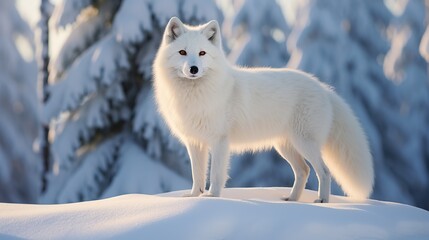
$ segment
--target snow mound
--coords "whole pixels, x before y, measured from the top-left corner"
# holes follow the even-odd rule
[[[295,239],[429,239],[429,212],[415,207],[401,204],[369,200],[361,203],[352,203],[345,197],[331,196],[332,203],[308,203],[316,198],[316,192],[305,190],[302,202],[284,202],[279,199],[288,193],[290,188],[235,188],[225,190],[222,198],[182,198],[183,191],[169,193],[156,196],[137,194],[125,195],[101,200],[67,204],[50,205],[0,204],[0,239],[28,238],[35,239],[98,239],[102,238],[127,239]]]

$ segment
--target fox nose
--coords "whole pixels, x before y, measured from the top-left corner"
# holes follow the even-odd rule
[[[191,74],[195,74],[198,73],[198,67],[196,66],[191,66],[190,68],[190,72]]]

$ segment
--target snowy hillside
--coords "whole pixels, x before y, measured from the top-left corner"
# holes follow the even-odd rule
[[[286,202],[278,200],[290,190],[286,188],[253,188],[237,189],[226,189],[223,198],[185,198],[179,197],[183,192],[168,193],[161,196],[145,195],[124,195],[108,199],[70,204],[48,205],[0,204],[0,238],[63,239],[92,239],[96,238],[135,239],[429,239],[429,212],[421,209],[405,205],[371,200],[364,203],[350,203],[346,197],[331,196],[332,203],[324,204],[307,203],[316,198],[316,192],[305,191],[303,202]]]

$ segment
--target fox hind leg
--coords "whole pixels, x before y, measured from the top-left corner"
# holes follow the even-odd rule
[[[292,145],[288,144],[281,144],[275,147],[276,151],[286,160],[287,160],[291,167],[294,173],[295,180],[289,197],[284,198],[284,200],[291,201],[297,201],[300,197],[305,186],[309,175],[310,169],[306,163],[303,157],[296,151]]]
[[[305,157],[312,166],[317,176],[319,184],[318,195],[318,199],[315,200],[316,203],[324,203],[329,201],[329,199],[331,188],[331,176],[329,171],[325,165],[321,156],[320,148],[318,144],[313,141],[301,141],[297,144],[295,144],[296,148],[301,155]]]
[[[331,176],[329,171],[323,162],[321,157],[318,158],[320,159],[315,161],[317,162],[312,163],[312,165],[315,171],[318,178],[319,183],[318,198],[313,202],[318,203],[325,203],[329,202],[329,198],[331,190]]]

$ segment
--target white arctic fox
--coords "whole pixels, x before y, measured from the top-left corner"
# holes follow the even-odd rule
[[[226,183],[231,152],[256,151],[273,148],[290,163],[295,176],[295,180],[290,196],[285,200],[298,201],[305,186],[309,173],[309,168],[304,159],[311,163],[318,177],[319,187],[317,202],[329,202],[331,173],[347,195],[362,201],[371,194],[374,180],[372,159],[364,132],[349,106],[329,87],[323,84],[310,75],[300,71],[288,69],[250,68],[242,68],[230,65],[223,52],[219,25],[215,20],[200,26],[185,26],[178,18],[172,17],[165,30],[162,42],[153,65],[155,94],[159,110],[174,135],[178,137],[186,146],[191,160],[193,182],[192,191],[186,196],[219,196]],[[209,152],[211,153],[210,189],[204,194]]]

